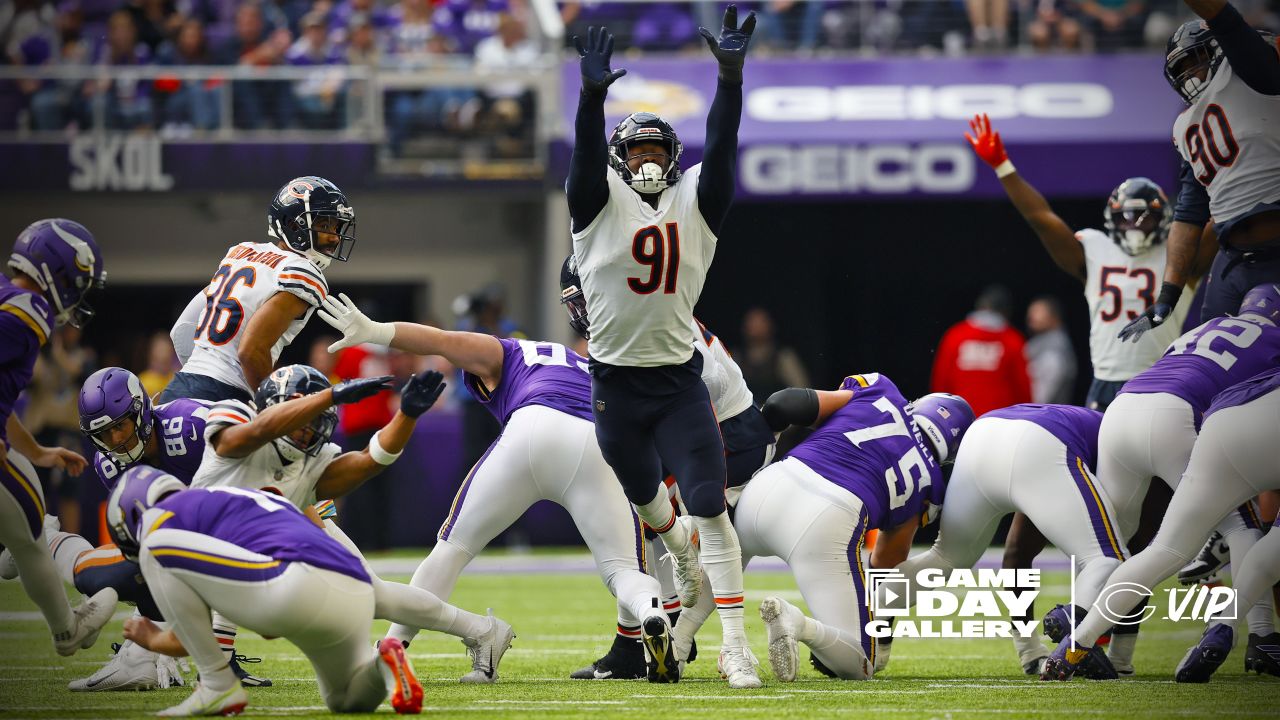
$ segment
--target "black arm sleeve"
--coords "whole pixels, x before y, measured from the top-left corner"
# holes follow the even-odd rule
[[[780,432],[791,426],[811,426],[818,418],[820,407],[817,391],[809,388],[788,388],[774,393],[767,400],[761,410],[763,416],[773,432]]]
[[[607,144],[604,135],[605,114],[604,109],[605,94],[594,95],[582,91],[579,97],[579,103],[575,123],[575,138],[566,187],[568,203],[573,230],[577,232],[587,227],[605,207],[608,201],[609,193],[606,174],[608,170]]]
[[[1246,23],[1243,17],[1229,2],[1218,14],[1207,23],[1212,34],[1219,44],[1234,73],[1249,87],[1257,92],[1268,95],[1280,95],[1280,58],[1275,47],[1268,43],[1262,36]]]
[[[1179,189],[1176,198],[1174,216],[1175,221],[1204,226],[1210,219],[1209,199],[1206,189],[1196,180],[1194,170],[1190,164],[1184,161],[1181,168],[1179,180]]]
[[[717,235],[732,203],[735,191],[738,132],[742,112],[743,100],[741,84],[719,79],[716,94],[707,117],[706,140],[701,172],[698,182],[698,196],[699,208],[708,227]]]

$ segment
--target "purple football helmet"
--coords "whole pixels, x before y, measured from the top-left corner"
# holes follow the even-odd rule
[[[107,504],[106,517],[109,534],[126,559],[136,562],[140,546],[139,540],[140,526],[143,514],[167,495],[186,489],[185,485],[176,477],[156,468],[145,465],[139,465],[125,471],[112,491]]]
[[[1238,315],[1250,315],[1259,317],[1269,321],[1272,326],[1280,325],[1280,284],[1268,283],[1253,287],[1244,297]]]
[[[129,371],[118,367],[107,367],[94,372],[83,384],[78,400],[80,429],[105,455],[123,469],[141,459],[147,442],[153,432],[152,404],[138,377]],[[120,438],[116,431],[127,420],[133,421],[133,432]]]
[[[946,393],[932,393],[915,400],[911,405],[912,417],[918,429],[923,433],[934,450],[939,464],[948,464],[953,461],[958,447],[965,433],[976,418],[967,400],[957,395]]]
[[[56,218],[42,220],[32,223],[19,235],[8,263],[10,269],[31,277],[39,286],[54,309],[56,323],[82,327],[92,318],[94,311],[87,300],[91,292],[101,290],[105,285],[106,276],[101,252],[91,233],[83,226],[71,220]]]

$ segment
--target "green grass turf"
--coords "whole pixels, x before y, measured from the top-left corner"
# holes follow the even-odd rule
[[[1158,718],[1183,717],[1277,717],[1280,679],[1243,674],[1243,650],[1238,648],[1210,685],[1182,686],[1172,683],[1172,668],[1202,630],[1197,622],[1175,624],[1155,619],[1146,624],[1137,652],[1138,677],[1114,682],[1043,683],[1021,675],[1009,640],[903,639],[896,643],[890,668],[869,683],[826,680],[805,664],[796,683],[777,683],[768,667],[764,631],[757,613],[758,601],[774,592],[800,603],[793,579],[786,573],[758,572],[747,574],[747,625],[766,685],[756,691],[732,691],[717,677],[714,663],[720,625],[714,620],[702,631],[702,654],[679,685],[651,685],[643,681],[570,681],[566,675],[604,653],[611,638],[615,605],[593,574],[464,575],[452,600],[460,606],[482,612],[487,606],[514,624],[519,637],[501,666],[501,680],[496,686],[462,686],[456,681],[470,666],[457,639],[423,633],[409,651],[426,690],[424,713],[437,717],[665,717],[676,718],[883,717],[902,718],[1045,717]],[[183,688],[149,692],[78,694],[65,690],[67,681],[89,674],[108,657],[110,639],[119,637],[120,621],[113,621],[96,647],[66,660],[55,655],[45,627],[15,581],[0,584],[0,641],[0,717],[63,718],[105,718],[142,716],[181,701],[190,690]],[[274,688],[250,690],[249,714],[261,716],[325,714],[309,665],[287,640],[266,641],[247,631],[241,637],[239,651],[265,659],[251,669],[276,681]],[[1068,580],[1065,573],[1047,573],[1038,610],[1066,599]],[[379,620],[371,641],[388,627]]]

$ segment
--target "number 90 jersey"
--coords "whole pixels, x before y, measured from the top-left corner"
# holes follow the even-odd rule
[[[1154,303],[1164,275],[1167,253],[1165,244],[1154,245],[1138,256],[1129,256],[1105,233],[1095,229],[1086,229],[1075,233],[1084,253],[1086,268],[1085,296],[1090,310],[1090,353],[1094,377],[1100,381],[1123,382],[1152,366],[1170,343],[1180,334],[1194,295],[1191,291],[1183,293],[1168,320],[1142,335],[1136,344],[1118,339],[1119,331]]]
[[[587,305],[591,332],[589,347],[591,358],[610,365],[649,367],[681,365],[690,359],[694,351],[689,326],[714,254],[717,239],[704,220],[698,204],[697,190],[701,164],[688,168],[676,184],[661,193],[656,210],[611,170],[606,173],[610,200],[587,228],[573,234],[573,245]]]
[[[271,243],[241,243],[230,248],[203,294],[205,303],[195,326],[193,350],[181,371],[209,377],[240,388],[252,395],[255,389],[248,386],[238,359],[238,347],[251,317],[266,301],[279,292],[288,292],[302,299],[309,306],[305,313],[291,322],[270,352],[273,366],[282,351],[298,334],[328,293],[327,283],[321,271],[304,256]]]
[[[829,481],[851,492],[862,501],[868,512],[870,528],[888,529],[909,521],[921,521],[930,503],[940,505],[944,491],[942,474],[932,452],[912,421],[905,399],[895,385],[883,375],[872,373],[847,377],[839,389],[853,391],[853,397],[789,454]]]

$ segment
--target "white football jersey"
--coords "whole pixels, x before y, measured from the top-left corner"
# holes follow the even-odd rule
[[[328,293],[327,283],[321,271],[303,255],[264,242],[239,244],[230,248],[208,286],[199,295],[204,295],[204,308],[195,324],[193,345],[190,356],[182,367],[182,372],[207,376],[253,393],[244,376],[238,357],[239,344],[251,317],[270,298],[280,292],[288,292],[302,299],[308,306],[307,312],[291,322],[271,351],[273,366],[282,351],[298,334]]]
[[[589,352],[592,358],[613,365],[644,367],[679,365],[689,360],[693,352],[689,328],[718,240],[707,225],[698,206],[697,187],[701,164],[689,168],[675,185],[662,192],[656,210],[611,169],[606,173],[610,200],[589,226],[572,235],[590,322]]]
[[[1075,233],[1083,247],[1086,263],[1085,295],[1090,311],[1090,352],[1094,378],[1106,381],[1126,381],[1152,366],[1171,342],[1179,337],[1194,294],[1189,290],[1183,293],[1172,314],[1163,324],[1143,334],[1137,343],[1119,340],[1118,333],[1129,323],[1154,303],[1162,282],[1166,260],[1166,246],[1159,243],[1137,257],[1128,255],[1104,232],[1094,229],[1086,229]]]
[[[1184,160],[1191,164],[1197,178],[1207,189],[1212,217],[1218,223],[1230,221],[1259,204],[1280,202],[1280,96],[1270,96],[1256,92],[1235,76],[1228,61],[1224,59],[1208,85],[1192,105],[1175,119],[1173,141]]]
[[[343,452],[335,443],[326,443],[316,456],[307,456],[296,462],[286,464],[271,442],[242,458],[221,457],[217,454],[210,439],[214,434],[231,426],[251,422],[256,414],[251,406],[238,400],[226,400],[214,404],[209,410],[205,430],[205,448],[200,467],[192,479],[191,487],[234,487],[259,490],[270,488],[277,491],[300,509],[316,503],[316,485],[327,466]]]
[[[753,405],[753,396],[744,379],[742,372],[720,339],[695,318],[689,323],[694,333],[694,347],[703,357],[702,379],[707,387],[718,423],[736,416]]]

